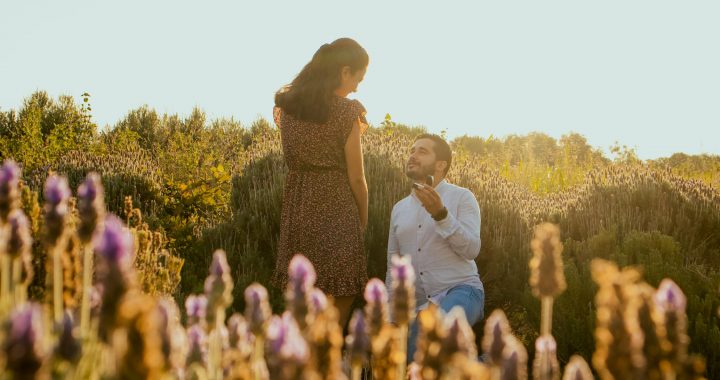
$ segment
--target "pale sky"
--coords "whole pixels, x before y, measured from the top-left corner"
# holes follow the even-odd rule
[[[396,122],[425,126],[434,133],[446,129],[450,138],[465,134],[496,137],[540,131],[557,138],[572,131],[584,134],[592,145],[606,150],[615,141],[635,148],[642,159],[655,158],[676,152],[720,154],[720,1],[494,1],[191,1],[58,1],[2,0],[0,7],[0,109],[19,108],[23,99],[39,88],[52,96],[91,93],[94,119],[101,127],[119,121],[129,110],[147,104],[161,112],[188,115],[195,105],[205,110],[210,118],[232,117],[248,125],[259,115],[270,119],[274,92],[293,78],[320,45],[340,37],[354,37],[370,54],[368,72],[355,95],[367,108],[369,121],[377,126],[388,112]]]

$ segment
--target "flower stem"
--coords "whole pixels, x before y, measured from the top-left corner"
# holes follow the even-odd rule
[[[550,296],[543,296],[541,300],[541,330],[540,335],[551,335],[552,318],[553,298]]]
[[[63,304],[62,294],[63,286],[61,259],[61,255],[60,244],[56,244],[51,251],[52,252],[53,266],[53,304],[54,318],[57,325],[60,326],[62,322]]]
[[[1,274],[2,278],[2,282],[0,284],[0,308],[4,311],[11,309],[9,296],[10,282],[11,267],[10,258],[9,254],[0,251],[0,265],[2,266],[2,270]]]
[[[13,296],[15,305],[19,305],[25,302],[26,294],[26,289],[25,285],[21,283],[22,271],[22,258],[18,256],[13,262],[13,272],[12,276],[13,282],[13,294],[10,296]]]
[[[352,370],[352,380],[360,380],[361,378],[362,366],[358,363],[354,363],[353,362],[351,372]]]
[[[399,344],[401,357],[402,359],[398,365],[397,371],[398,375],[397,379],[405,379],[406,375],[407,363],[406,364],[407,352],[408,326],[407,324],[402,324],[397,328],[399,329],[398,334]]]
[[[213,331],[211,335],[210,346],[210,355],[208,363],[208,370],[209,378],[214,379],[222,379],[222,336],[221,331],[224,320],[224,308],[218,307],[215,313],[215,322]]]
[[[253,352],[252,366],[253,378],[255,380],[263,380],[263,373],[262,369],[264,357],[264,340],[262,336],[255,336],[255,346]]]
[[[84,246],[83,255],[83,283],[82,287],[83,291],[82,297],[80,326],[81,336],[84,340],[88,338],[89,334],[90,310],[90,298],[92,282],[93,264],[93,251],[91,246],[88,244]]]

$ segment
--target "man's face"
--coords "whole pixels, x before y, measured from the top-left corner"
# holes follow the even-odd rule
[[[434,150],[434,143],[432,140],[423,138],[416,140],[410,149],[410,154],[406,164],[406,174],[409,178],[420,181],[423,181],[427,175],[435,175],[436,169],[436,156]]]

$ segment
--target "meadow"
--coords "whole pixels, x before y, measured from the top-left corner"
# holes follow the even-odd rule
[[[275,378],[313,377],[336,378],[344,339],[328,301],[316,293],[309,279],[297,279],[296,291],[268,288],[277,243],[284,173],[278,129],[260,118],[247,127],[232,119],[207,120],[200,108],[185,116],[161,115],[147,106],[132,110],[111,129],[100,131],[93,122],[89,95],[76,102],[70,97],[52,98],[40,91],[27,98],[20,110],[0,111],[0,159],[12,158],[22,169],[15,202],[2,217],[6,227],[11,210],[20,209],[27,219],[27,253],[4,254],[2,318],[6,321],[2,364],[19,378],[23,369],[38,367],[32,375],[71,376],[102,372],[119,378],[176,376],[253,378],[264,368]],[[720,156],[676,154],[659,160],[641,161],[629,147],[616,145],[611,159],[589,145],[581,135],[569,134],[558,140],[540,133],[502,138],[465,136],[451,142],[456,154],[449,181],[473,190],[482,209],[481,251],[477,261],[486,292],[486,320],[471,327],[459,316],[429,312],[422,319],[425,334],[411,375],[426,378],[557,378],[562,370],[583,376],[591,367],[598,378],[720,378],[720,191]],[[402,171],[408,147],[422,127],[401,125],[388,118],[380,125],[372,127],[363,138],[370,199],[370,221],[365,238],[370,277],[385,278],[388,217],[394,203],[408,194],[410,186]],[[352,350],[354,368],[371,360],[375,378],[397,378],[403,370],[395,358],[400,327],[387,327],[385,307],[401,314],[403,308],[368,296],[356,300],[361,313],[346,330],[351,342],[368,340]],[[118,236],[133,235],[132,248],[123,248],[132,265],[103,261],[103,248],[90,242],[91,231],[102,235],[104,230],[82,220],[93,209],[104,218],[105,210],[120,217],[109,222]],[[43,336],[45,351],[28,346],[23,360],[12,362],[9,346],[16,317],[46,322],[44,329],[27,333]],[[115,292],[114,301],[95,304],[83,285],[91,280]],[[83,200],[80,184],[102,188],[102,207]],[[58,201],[68,210],[60,231],[52,228]],[[51,348],[66,338],[78,346],[73,356]],[[113,338],[144,350],[108,349]],[[480,352],[491,354],[491,362],[483,365],[467,359]],[[99,260],[94,279],[84,270],[93,259]],[[306,354],[280,349],[286,346],[302,346],[307,344]],[[432,347],[447,347],[448,356],[438,357]],[[288,331],[289,341],[277,341],[276,331]],[[260,308],[263,322],[253,325],[252,318]],[[548,291],[538,279],[555,279]],[[408,289],[376,290],[375,295]],[[63,177],[69,190],[57,190]],[[536,248],[545,239],[550,250]],[[50,329],[53,320],[66,329]],[[65,310],[76,317],[65,323]],[[164,336],[184,336],[175,343]],[[231,368],[248,370],[230,375]]]

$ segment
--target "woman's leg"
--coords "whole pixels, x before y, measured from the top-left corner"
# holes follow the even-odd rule
[[[334,301],[337,308],[339,312],[339,319],[338,319],[340,326],[344,329],[350,316],[351,310],[352,305],[355,298],[355,296],[339,296],[341,297],[336,297]]]

